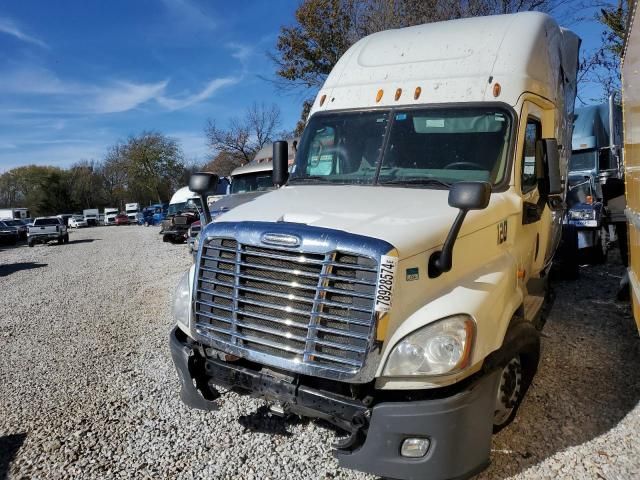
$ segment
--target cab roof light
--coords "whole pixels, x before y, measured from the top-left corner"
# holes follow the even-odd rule
[[[323,94],[320,99],[320,106],[324,106],[323,105],[326,99],[326,94]]]
[[[500,84],[496,82],[493,86],[493,95],[494,97],[498,97],[500,95],[501,91],[501,86]]]
[[[398,101],[400,98],[402,93],[402,89],[398,87],[395,93],[395,101]]]
[[[421,94],[421,87],[419,86],[417,87],[416,88],[414,94],[414,100],[418,100]]]
[[[379,89],[376,96],[376,103],[380,102],[383,96],[383,90],[381,89]]]

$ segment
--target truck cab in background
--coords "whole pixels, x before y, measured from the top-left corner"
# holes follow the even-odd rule
[[[624,238],[621,250],[626,249],[626,241],[624,187],[624,170],[622,154],[622,109],[610,98],[609,103],[576,109],[574,116],[572,151],[569,166],[567,201],[568,211],[565,222],[577,230],[578,246],[584,259],[593,263],[601,263],[605,261],[610,237]]]
[[[548,300],[548,273],[561,235],[580,39],[545,14],[529,12],[510,15],[470,18],[380,32],[357,41],[337,62],[314,102],[289,176],[286,141],[274,143],[273,183],[281,187],[233,209],[202,228],[196,262],[178,283],[173,310],[176,325],[170,334],[170,349],[181,383],[181,399],[194,408],[213,410],[227,398],[218,389],[231,389],[266,400],[273,413],[325,419],[346,434],[334,445],[340,465],[386,477],[443,479],[471,477],[489,464],[492,433],[511,423],[538,367],[542,327]],[[193,174],[189,188],[203,197],[216,179],[206,174]]]
[[[20,220],[26,219],[30,218],[30,214],[29,209],[25,208],[2,208],[0,211],[0,218],[6,218]]]
[[[110,207],[104,209],[104,225],[115,225],[115,218],[119,212],[120,211],[116,208]]]
[[[83,211],[83,215],[84,219],[87,223],[88,226],[98,226],[99,224],[99,219],[100,215],[98,209],[86,209],[84,210]]]
[[[140,211],[140,207],[139,203],[128,203],[126,204],[125,205],[125,212],[127,216],[129,219],[129,223],[132,224],[137,224],[138,222],[138,214]]]

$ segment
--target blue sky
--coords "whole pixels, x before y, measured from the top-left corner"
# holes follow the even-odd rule
[[[179,140],[188,160],[206,160],[208,154],[203,129],[209,117],[224,126],[230,116],[239,115],[253,102],[277,103],[282,110],[283,128],[292,129],[299,116],[301,96],[284,93],[262,77],[273,77],[274,66],[265,54],[273,49],[281,24],[292,24],[297,0],[248,1],[148,0],[70,1],[25,1],[4,2],[0,7],[0,172],[25,164],[46,164],[66,167],[81,159],[102,159],[109,145],[145,130],[157,130]],[[599,40],[599,29],[588,21],[571,26],[583,37],[585,48],[593,48]]]

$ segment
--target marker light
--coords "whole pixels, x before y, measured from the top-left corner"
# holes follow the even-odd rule
[[[589,196],[586,196],[585,203],[588,204],[592,204],[593,202],[593,197],[591,195],[587,195]]]
[[[376,96],[376,102],[380,102],[383,96],[383,90],[381,89],[379,89]]]
[[[418,100],[421,94],[421,87],[417,86],[414,93],[414,100]]]
[[[400,88],[398,88],[395,93],[395,100],[398,101],[402,93],[402,89]]]
[[[501,91],[501,86],[499,83],[495,83],[493,87],[493,95],[494,97],[498,97],[500,95]]]
[[[324,106],[323,105],[326,99],[326,94],[325,94],[321,96],[320,101],[320,106]]]

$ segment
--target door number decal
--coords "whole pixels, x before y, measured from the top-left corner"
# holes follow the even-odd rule
[[[499,245],[505,242],[506,242],[508,235],[508,231],[507,227],[508,225],[507,220],[504,220],[497,224],[498,231],[497,242],[498,246]]]

